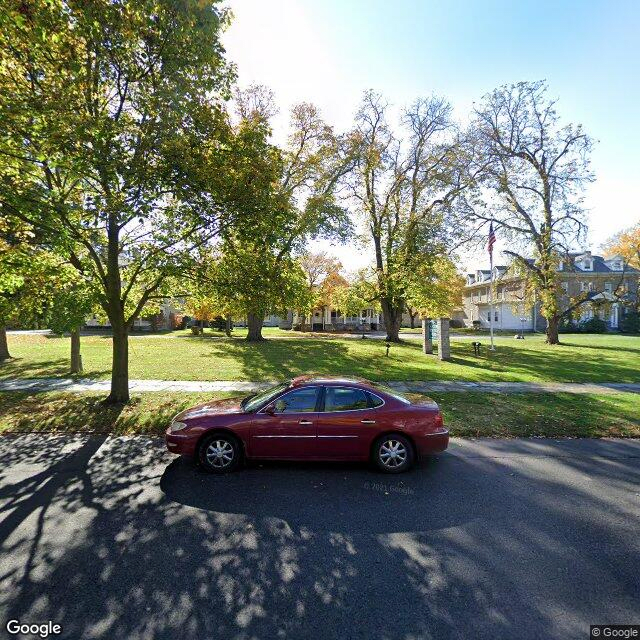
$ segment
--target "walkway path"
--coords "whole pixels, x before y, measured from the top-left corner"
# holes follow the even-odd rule
[[[473,391],[497,393],[558,392],[582,394],[603,394],[621,392],[640,393],[640,383],[572,383],[550,382],[474,382],[452,381],[387,381],[387,385],[398,391],[422,393],[437,392],[456,392]],[[191,392],[247,392],[256,391],[274,384],[274,381],[259,382],[243,381],[174,381],[152,380],[130,380],[130,391],[136,392],[184,391]],[[109,391],[110,380],[43,378],[26,379],[0,380],[0,391],[50,391],[95,392]]]

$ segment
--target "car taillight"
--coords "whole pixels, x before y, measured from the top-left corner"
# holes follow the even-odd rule
[[[443,427],[443,417],[441,413],[438,413],[435,417],[434,422],[434,426],[437,427]]]

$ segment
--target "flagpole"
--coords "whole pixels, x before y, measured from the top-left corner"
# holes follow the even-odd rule
[[[489,321],[490,327],[490,351],[495,351],[494,340],[494,331],[493,326],[494,314],[493,291],[493,280],[494,276],[493,261],[493,252],[491,249],[490,254],[490,296],[489,294],[490,302],[490,317]]]

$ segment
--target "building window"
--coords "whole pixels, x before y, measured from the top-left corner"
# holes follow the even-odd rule
[[[623,267],[621,261],[615,261],[613,264],[613,270],[620,271],[621,271]]]
[[[494,321],[497,322],[498,322],[498,311],[496,310],[494,314]]]
[[[604,285],[604,291],[608,293],[612,293],[612,283],[610,282],[605,282]]]
[[[487,313],[487,321],[490,322],[491,322],[491,315],[490,311],[488,312]]]
[[[583,269],[587,271],[591,271],[593,267],[593,262],[590,260],[584,260],[583,263]]]
[[[588,291],[594,291],[594,284],[593,282],[589,282],[588,285]]]
[[[580,284],[580,292],[584,292],[586,289],[586,283],[583,281],[582,281],[578,284]]]

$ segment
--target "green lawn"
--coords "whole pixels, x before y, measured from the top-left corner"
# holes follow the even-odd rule
[[[479,436],[506,437],[522,437],[531,436],[554,437],[640,437],[640,396],[632,393],[621,393],[601,395],[560,393],[547,393],[505,394],[472,392],[468,393],[450,393],[433,394],[434,399],[441,405],[446,423],[453,435],[465,437]]]
[[[578,382],[640,382],[640,336],[563,334],[561,346],[545,346],[543,335],[529,336],[521,342],[505,336],[496,339],[497,352],[491,353],[486,350],[487,340],[482,337],[483,351],[481,357],[474,357],[469,339],[452,340],[452,361],[444,364],[434,357],[422,354],[420,340],[409,340],[399,345],[392,345],[390,355],[386,358],[384,340],[325,337],[271,329],[264,333],[270,338],[262,344],[246,343],[237,329],[234,337],[229,339],[209,332],[204,336],[194,336],[187,332],[132,336],[130,343],[130,375],[132,379],[193,380],[276,380],[306,373],[356,375],[377,380],[549,381]],[[9,344],[13,359],[0,365],[0,378],[68,375],[69,338],[23,335],[9,335]],[[88,336],[81,340],[86,377],[107,378],[110,372],[111,340],[108,336]]]
[[[190,406],[215,398],[227,397],[231,394],[177,393],[151,393],[134,395],[128,405],[106,406],[100,402],[104,399],[104,394],[50,392],[42,393],[0,392],[0,432],[84,433],[95,432],[119,435],[136,433],[158,435],[162,434],[175,414]]]
[[[432,395],[442,408],[446,424],[454,436],[475,436],[513,437],[536,436],[559,437],[640,437],[640,417],[638,411],[638,396],[630,393],[609,394],[601,396],[541,393],[508,395],[473,393],[437,393]],[[161,435],[174,414],[191,405],[217,397],[227,397],[232,394],[178,393],[156,393],[136,394],[129,405],[117,407],[106,407],[99,402],[105,396],[94,394],[0,392],[0,432],[49,432],[66,433],[99,432],[119,435],[136,433],[154,435]],[[413,399],[424,397],[413,393]]]

